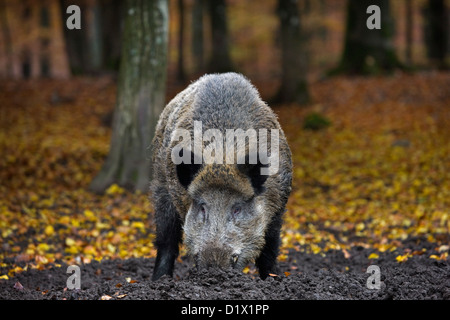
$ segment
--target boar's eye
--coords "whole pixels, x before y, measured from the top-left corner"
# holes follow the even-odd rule
[[[236,217],[241,212],[241,208],[240,206],[236,206],[235,208],[234,206],[233,213],[233,217]]]
[[[205,223],[207,218],[206,209],[206,205],[204,204],[199,204],[199,210],[201,219],[203,223]]]

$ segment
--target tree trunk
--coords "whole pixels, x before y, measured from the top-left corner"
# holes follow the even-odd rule
[[[167,0],[127,0],[126,5],[126,13],[123,37],[122,58],[119,74],[117,100],[114,115],[110,150],[106,161],[101,170],[90,185],[90,189],[95,192],[102,192],[112,184],[116,183],[130,190],[136,190],[147,191],[151,172],[150,153],[152,140],[159,115],[164,107],[167,65],[168,27],[168,5]]]
[[[445,68],[445,59],[446,57],[449,38],[448,34],[449,30],[448,12],[445,0],[429,0],[425,12],[425,29],[427,54],[432,63],[439,68]]]
[[[406,47],[405,49],[406,63],[408,66],[412,66],[413,62],[412,61],[412,55],[413,33],[413,26],[414,28],[413,19],[413,14],[414,16],[413,7],[413,0],[407,0],[405,1],[406,7],[406,14],[405,12],[406,17],[405,21],[406,37]]]
[[[85,17],[86,18],[88,51],[89,53],[87,63],[88,61],[88,68],[89,72],[94,73],[98,73],[102,69],[103,65],[103,47],[102,34],[101,25],[102,27],[101,18],[101,13],[100,6],[97,0],[87,0],[87,5]]]
[[[204,28],[203,24],[204,0],[195,0],[193,5],[192,14],[192,51],[195,69],[196,73],[202,71],[204,67],[204,45],[203,28]]]
[[[71,76],[67,52],[66,45],[64,38],[63,30],[65,27],[65,16],[61,16],[61,10],[59,1],[55,0],[51,1],[48,1],[47,11],[50,25],[49,26],[48,32],[41,35],[41,55],[40,59],[41,71],[41,76],[49,76],[56,79],[67,79]]]
[[[0,1],[0,26],[2,33],[3,44],[4,48],[5,62],[3,69],[5,73],[3,75],[4,78],[13,78],[13,72],[12,68],[13,64],[13,55],[11,35],[6,12],[7,8],[6,1]]]
[[[390,0],[348,0],[347,11],[347,20],[344,49],[340,64],[335,72],[340,72],[354,74],[375,74],[383,72],[389,72],[402,67],[395,52],[392,41],[394,33],[394,23],[390,13]],[[381,25],[381,29],[369,29],[367,26],[367,19],[372,15],[365,12],[370,5],[377,5],[381,11],[380,17]]]
[[[184,62],[184,12],[185,12],[184,8],[184,4],[183,0],[178,0],[179,17],[178,34],[178,51],[177,74],[177,80],[182,83],[185,81]]]
[[[84,40],[85,30],[85,25],[84,12],[87,10],[82,1],[79,5],[81,13],[81,29],[76,29],[70,30],[64,26],[63,28],[69,64],[71,72],[76,75],[85,72],[86,65],[85,61],[85,57],[88,54],[84,52],[86,45]],[[73,3],[69,0],[60,0],[61,11],[64,18],[67,19],[68,15],[66,13],[66,8]]]
[[[309,100],[309,93],[306,78],[306,54],[303,47],[303,42],[300,21],[300,15],[298,7],[298,0],[279,0],[277,13],[280,19],[281,33],[281,61],[282,71],[280,88],[273,102],[276,103],[287,103],[292,102],[302,104],[306,104]]]
[[[101,28],[102,32],[103,54],[103,69],[109,70],[117,72],[119,70],[121,54],[122,32],[124,19],[123,19],[125,12],[125,8],[123,0],[100,0],[102,24]]]
[[[227,20],[225,0],[208,0],[209,11],[212,35],[212,54],[209,65],[208,70],[211,73],[217,72],[217,73],[233,71],[233,68],[229,51],[229,44]]]

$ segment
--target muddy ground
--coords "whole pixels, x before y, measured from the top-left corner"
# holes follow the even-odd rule
[[[189,259],[184,257],[176,262],[174,278],[164,277],[155,282],[150,281],[155,260],[142,258],[122,260],[108,260],[81,265],[81,289],[67,290],[67,265],[43,270],[29,269],[8,280],[0,280],[0,299],[58,299],[94,300],[103,299],[131,299],[135,300],[150,299],[178,300],[183,299],[250,299],[254,300],[277,299],[366,300],[403,299],[427,299],[450,300],[450,259],[442,260],[431,259],[430,255],[436,250],[436,245],[419,239],[406,240],[396,251],[379,253],[379,259],[367,259],[374,250],[356,246],[347,251],[345,255],[342,251],[328,251],[325,255],[293,251],[290,252],[286,261],[280,263],[280,271],[278,276],[271,276],[263,281],[251,270],[246,274],[233,270],[196,270]],[[369,265],[376,265],[380,268],[381,278],[380,289],[369,289],[366,285],[371,274],[366,272]],[[397,262],[395,257],[406,252],[414,253],[404,262]],[[5,268],[0,268],[0,273],[5,273]]]

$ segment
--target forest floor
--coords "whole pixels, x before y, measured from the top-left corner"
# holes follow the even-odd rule
[[[450,73],[427,72],[370,78],[332,78],[311,84],[312,104],[304,108],[294,105],[274,106],[293,152],[294,170],[293,189],[284,218],[281,253],[279,257],[280,272],[263,281],[252,264],[241,272],[226,270],[197,271],[183,249],[176,263],[174,277],[150,282],[155,257],[153,211],[146,194],[129,192],[116,185],[111,186],[103,196],[87,192],[87,186],[102,164],[109,148],[111,112],[115,101],[115,84],[111,78],[78,78],[65,82],[47,80],[0,83],[0,195],[0,299],[445,299],[450,300],[450,263],[448,255],[450,240]],[[320,130],[303,129],[303,121],[312,111],[330,119],[331,126]],[[67,265],[80,265],[81,290],[67,289]],[[370,265],[380,267],[380,289],[370,289]],[[273,90],[273,84],[253,81],[265,100]],[[182,88],[170,87],[168,99]]]

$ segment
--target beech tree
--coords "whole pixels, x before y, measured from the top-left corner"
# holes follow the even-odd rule
[[[212,51],[208,69],[208,73],[218,73],[232,71],[234,70],[230,54],[228,30],[227,9],[225,0],[209,0],[207,1],[210,19],[212,42]]]
[[[301,24],[300,15],[298,7],[298,0],[279,0],[277,11],[280,21],[281,51],[281,84],[278,92],[273,101],[274,103],[289,102],[293,102],[301,104],[306,104],[309,100],[309,92],[306,79],[306,57],[303,38],[301,31]]]
[[[425,42],[427,51],[427,55],[433,64],[439,68],[443,69],[450,68],[446,63],[446,57],[448,52],[449,38],[449,13],[446,2],[445,0],[428,0],[428,1],[424,10],[425,26]]]
[[[334,72],[340,72],[354,74],[370,74],[389,71],[403,67],[396,55],[393,43],[394,27],[394,23],[390,11],[390,0],[348,0],[347,7],[346,30],[344,48],[339,67]],[[380,9],[379,14],[375,13],[367,13],[367,9],[372,5],[376,5]],[[368,18],[376,24],[379,24],[379,28],[368,29],[367,22]]]
[[[125,7],[125,17],[123,34],[122,57],[119,73],[116,104],[114,112],[110,150],[105,163],[90,185],[90,190],[97,192],[102,192],[114,183],[131,190],[147,191],[151,172],[151,144],[157,122],[165,103],[165,95],[168,37],[168,5],[167,0],[127,0]]]

